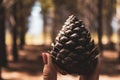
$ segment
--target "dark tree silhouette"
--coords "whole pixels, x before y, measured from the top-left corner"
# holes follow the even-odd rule
[[[27,21],[27,19],[30,14],[31,10],[32,7],[35,1],[36,0],[30,0],[26,1],[18,0],[19,2],[18,6],[19,4],[19,9],[17,13],[21,15],[17,16],[19,17],[18,20],[17,24],[19,24],[19,27],[20,31],[19,29],[20,39],[20,49],[24,49],[25,41],[25,35],[27,31],[27,25],[26,27]]]
[[[7,59],[6,50],[5,37],[5,9],[2,5],[2,0],[0,0],[0,80],[2,80],[1,75],[1,70],[2,66],[7,66]]]
[[[6,50],[5,37],[5,6],[4,8],[1,4],[0,6],[0,55],[1,53],[0,58],[0,63],[2,66],[6,66],[7,64],[6,54]]]
[[[19,0],[19,9],[20,7],[19,12],[16,12],[20,14],[19,17],[18,21],[20,22],[18,23],[19,22],[15,22],[20,25],[19,26],[20,32],[19,30],[20,34],[19,32],[20,36],[20,49],[23,49],[24,43],[25,45],[25,41],[24,28],[24,23],[25,25],[24,20],[23,13],[24,15],[23,8],[22,2],[24,1]]]
[[[104,0],[103,3],[103,34],[106,34],[108,38],[107,48],[110,49],[114,49],[114,46],[111,40],[111,37],[113,32],[111,24],[113,17],[113,16],[115,13],[116,9],[115,4],[116,6],[116,0]]]
[[[118,20],[118,23],[119,27],[117,31],[118,40],[116,44],[116,48],[117,52],[119,55],[118,56],[118,60],[120,64],[120,20]],[[116,2],[117,6],[118,6],[120,5],[120,1],[118,0]],[[118,18],[119,18],[119,17],[118,16]],[[118,8],[118,7],[117,7],[117,8]]]
[[[20,32],[19,30],[20,34],[19,32],[20,36],[20,49],[24,49],[25,41],[25,34],[26,32],[25,27],[26,29],[25,24],[26,24],[25,21],[26,20],[25,17],[26,19],[25,12],[26,12],[24,8],[25,8],[23,4],[23,1],[19,0],[19,8],[20,8],[18,12],[17,13],[21,14],[19,16],[19,20],[18,18],[19,22],[16,23],[20,25],[19,26]]]
[[[54,28],[53,30],[53,26],[55,22],[53,20],[54,23],[52,25],[48,23],[48,19],[51,18],[49,19],[54,20],[54,17],[53,16],[49,16],[50,12],[50,8],[52,7],[52,9],[54,5],[52,0],[49,0],[50,3],[47,2],[47,0],[39,0],[41,4],[42,9],[42,13],[44,22],[43,26],[44,25],[43,33],[44,37],[44,40],[46,40],[47,35],[47,31],[46,31],[48,24],[51,28],[52,26],[52,32],[51,30],[52,34],[51,32],[52,42],[54,40],[55,36],[55,34],[53,34],[55,29],[57,28]],[[54,14],[54,9],[53,12]],[[55,7],[54,6],[54,8],[55,8]]]
[[[17,33],[18,35],[17,27],[17,23],[16,25],[17,19],[17,12],[16,14],[17,10],[18,7],[17,2],[15,2],[12,7],[12,13],[13,15],[15,20],[15,24],[12,25],[12,40],[13,38],[12,49],[13,59],[15,62],[18,61],[18,54],[17,41]]]
[[[102,43],[102,6],[103,2],[102,4],[103,1],[102,0],[98,0],[98,44],[101,52],[103,50]]]
[[[84,22],[86,26],[90,31],[90,32],[94,33],[98,33],[96,32],[97,30],[97,21],[98,23],[97,19],[97,15],[98,11],[97,5],[98,1],[96,0],[77,0],[77,5],[78,11],[77,9],[78,13],[77,11],[79,18],[80,16],[80,20],[81,18]]]
[[[119,60],[120,63],[120,29],[119,27],[118,34],[118,41],[119,39],[118,44],[118,51],[117,49],[119,56],[118,58]]]

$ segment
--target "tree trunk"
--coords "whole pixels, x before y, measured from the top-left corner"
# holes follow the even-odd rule
[[[47,21],[47,13],[43,13],[43,18],[44,22],[43,27],[43,35],[44,45],[46,41],[46,36],[47,32],[46,34]]]
[[[15,25],[13,28],[12,34],[13,38],[12,51],[13,55],[13,59],[14,61],[18,61],[18,55],[17,42],[17,30]]]
[[[21,15],[21,18],[18,20],[22,21],[20,23],[20,49],[23,50],[24,48],[25,42],[25,38],[26,28],[25,23],[26,25],[25,21],[25,17],[27,16]],[[23,19],[24,19],[24,20],[23,21]]]
[[[15,21],[15,24],[11,27],[13,27],[12,30],[12,39],[13,37],[12,49],[13,59],[15,62],[18,61],[18,55],[17,42],[17,33],[18,35],[17,30],[17,22],[16,24],[17,20],[17,4],[16,2],[13,6],[13,10],[12,11]]]
[[[118,34],[118,41],[119,39],[118,44],[118,50],[119,58],[118,56],[119,60],[120,63],[120,29],[119,27]]]
[[[98,0],[98,43],[101,53],[103,49],[102,44],[102,0]]]
[[[1,5],[2,1],[0,1],[0,80],[2,80],[2,75],[1,77],[2,72],[1,74],[2,66],[7,66],[7,59],[6,50],[5,37],[5,8]]]
[[[1,53],[0,58],[0,65],[3,66],[7,66],[7,57],[6,50],[5,37],[5,8],[1,6],[0,7],[0,55]]]
[[[106,22],[105,22],[107,26],[106,27],[105,32],[107,33],[108,39],[108,44],[109,48],[108,46],[109,49],[114,49],[115,46],[113,44],[111,40],[111,35],[112,37],[113,32],[111,24],[113,16],[115,13],[115,7],[112,5],[116,5],[116,0],[108,0],[106,3],[109,1],[109,4],[106,5],[107,13],[105,16],[106,20]]]
[[[21,25],[19,26],[20,27],[20,48],[21,50],[24,49],[24,45],[25,45],[25,32],[26,32],[26,29],[25,28],[26,28],[25,24],[27,24],[25,22],[26,21],[26,18],[27,16],[25,16],[26,14],[25,14],[25,8],[21,0],[19,0],[19,13],[20,13],[20,17],[19,17],[19,25]],[[22,10],[20,11],[20,10]],[[22,11],[22,12],[21,12]]]
[[[25,41],[25,34],[24,30],[25,32],[24,27],[25,26],[22,26],[23,28],[21,28],[20,35],[20,48],[21,50],[24,49]]]

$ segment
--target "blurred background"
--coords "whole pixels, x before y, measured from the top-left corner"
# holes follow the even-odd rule
[[[99,45],[102,61],[101,69],[100,74],[100,80],[120,80],[120,0],[0,0],[0,80],[42,80],[42,76],[43,62],[41,57],[41,53],[44,52],[48,52],[51,48],[51,44],[54,40],[56,36],[56,35],[61,28],[67,18],[72,14],[76,16],[80,19],[84,21],[86,27],[91,33],[92,38],[94,39],[95,43]],[[58,80],[78,80],[78,76],[74,75],[70,75],[64,76],[58,73]]]

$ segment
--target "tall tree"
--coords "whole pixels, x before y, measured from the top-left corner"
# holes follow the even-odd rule
[[[118,44],[118,48],[119,60],[120,62],[120,29],[119,27],[118,34],[118,41],[119,39]]]
[[[120,63],[120,25],[117,32],[118,38],[118,42],[117,40],[116,48],[119,55],[118,56],[118,60]],[[119,26],[120,24],[120,19],[118,22]]]
[[[43,17],[44,23],[44,27],[43,31],[44,35],[44,41],[46,41],[47,33],[46,29],[49,27],[53,28],[50,30],[52,30],[51,33],[52,31],[51,35],[53,41],[53,38],[55,34],[54,35],[55,30],[56,30],[53,26],[55,22],[53,23],[51,24],[53,25],[49,24],[49,20],[53,20],[52,21],[54,20],[54,7],[53,0],[39,0],[41,4]],[[51,9],[53,12],[52,13],[53,15],[51,15]],[[48,25],[49,25],[49,26],[48,27]]]
[[[97,0],[77,0],[77,9],[78,13],[77,11],[79,18],[83,20],[86,26],[90,31],[91,32],[96,33],[97,29],[97,14],[98,8],[96,7],[98,2]]]
[[[12,49],[13,59],[14,61],[18,61],[18,54],[17,41],[17,37],[18,33],[17,28],[17,22],[16,24],[17,20],[17,12],[19,5],[18,7],[18,2],[17,1],[13,4],[12,9],[12,13],[14,17],[15,22],[12,26],[12,38],[13,40],[12,45]]]
[[[2,66],[7,66],[7,59],[6,50],[5,37],[5,8],[2,4],[2,1],[4,0],[0,0],[0,80],[2,80],[1,73]]]
[[[7,65],[7,58],[5,57],[7,57],[6,53],[6,49],[5,38],[5,7],[4,6],[0,4],[0,55],[1,53],[0,58],[0,65],[5,66]]]
[[[107,35],[108,39],[108,43],[110,48],[112,49],[113,47],[113,45],[111,45],[112,41],[111,40],[112,33],[113,33],[111,24],[114,14],[115,16],[115,12],[116,6],[115,7],[116,3],[116,0],[104,0],[103,3],[103,11],[102,9],[103,13],[103,33]]]
[[[103,50],[102,43],[102,6],[103,2],[102,4],[103,1],[102,0],[98,0],[98,44],[101,52]]]
[[[20,15],[18,15],[18,20],[17,24],[19,24],[19,28],[20,40],[20,49],[23,49],[25,44],[25,33],[27,32],[27,28],[26,23],[27,25],[27,19],[30,14],[31,10],[32,7],[35,1],[36,0],[29,0],[21,1],[23,0],[18,0],[19,2],[19,11],[16,13]]]
[[[24,9],[23,2],[24,1],[19,0],[19,8],[20,8],[18,12],[16,13],[19,14],[19,20],[18,18],[19,22],[20,23],[16,22],[18,25],[19,23],[19,27],[20,41],[20,49],[23,49],[24,48],[25,40],[25,29],[24,31],[25,25],[25,21],[24,16],[25,12],[22,11],[24,11],[23,7]]]

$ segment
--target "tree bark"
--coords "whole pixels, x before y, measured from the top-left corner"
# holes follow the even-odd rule
[[[17,4],[16,2],[13,6],[13,10],[12,11],[15,21],[15,24],[11,27],[13,27],[12,30],[12,40],[13,38],[12,49],[13,59],[15,62],[18,61],[18,54],[17,41],[17,33],[18,35],[17,28],[17,23],[16,25],[17,19]]]
[[[118,34],[118,41],[119,39],[118,44],[118,51],[119,57],[118,58],[120,63],[120,29],[119,27]]]
[[[103,49],[102,44],[102,0],[98,0],[98,43],[101,53]]]
[[[46,41],[46,39],[47,35],[46,37],[47,31],[46,33],[47,21],[47,13],[44,13],[43,11],[43,18],[44,22],[43,27],[44,25],[43,30],[43,35],[44,45]]]
[[[13,59],[15,62],[18,61],[18,55],[17,42],[17,30],[15,25],[13,28],[12,34],[13,38],[12,51],[13,55]]]
[[[21,28],[20,35],[20,49],[23,50],[24,49],[25,41],[25,34],[24,30],[25,32],[24,27],[25,26],[22,26],[23,28]]]
[[[2,4],[2,0],[0,0],[0,76],[0,80],[2,80],[2,75],[1,77],[2,73],[2,68],[3,66],[7,66],[7,57],[6,50],[5,37],[5,9],[1,4]]]
[[[5,37],[5,8],[4,7],[0,5],[0,65],[3,66],[7,66],[7,57],[6,50]]]
[[[21,18],[18,20],[22,21],[20,23],[20,49],[23,50],[24,48],[25,42],[25,38],[26,28],[25,23],[26,25],[25,21],[27,16],[22,15],[25,13],[21,13]],[[21,7],[21,9],[22,9],[22,8]],[[24,20],[23,21],[23,19],[24,19]]]
[[[113,16],[115,14],[115,7],[113,5],[116,5],[116,0],[106,0],[105,2],[108,3],[108,1],[109,1],[109,4],[106,4],[104,3],[105,4],[105,7],[104,8],[106,8],[107,11],[107,14],[106,15],[104,15],[104,19],[106,19],[106,21],[105,21],[105,25],[108,25],[106,26],[106,29],[104,28],[105,29],[105,33],[107,34],[108,37],[108,49],[114,49],[115,46],[113,44],[111,40],[111,37],[113,33],[112,26],[111,26],[112,18],[113,18]],[[107,2],[106,1],[107,1]]]

